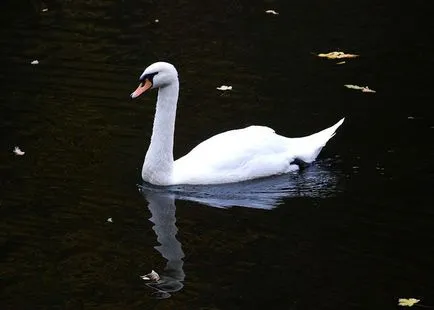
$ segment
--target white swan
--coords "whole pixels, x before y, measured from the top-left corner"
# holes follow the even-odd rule
[[[136,98],[148,89],[158,88],[158,96],[151,140],[144,162],[142,170],[142,177],[144,181],[157,185],[194,184],[216,184],[237,182],[290,172],[298,169],[297,161],[308,163],[313,162],[329,139],[334,136],[336,129],[343,123],[344,117],[334,125],[315,134],[309,136],[297,138],[289,138],[276,134],[273,129],[262,126],[251,126],[246,128],[227,131],[216,135],[204,141],[191,150],[188,154],[174,161],[173,156],[173,148],[175,121],[179,89],[178,75],[174,66],[165,62],[156,62],[145,69],[139,79],[140,84],[130,97]]]

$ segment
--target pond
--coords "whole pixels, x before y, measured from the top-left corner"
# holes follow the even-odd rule
[[[433,171],[433,123],[430,75],[432,63],[428,10],[419,5],[367,2],[361,4],[339,1],[218,1],[83,0],[5,1],[0,4],[0,86],[0,175],[1,309],[362,309],[396,309],[399,298],[419,298],[422,305],[434,306],[433,261],[434,250]],[[130,97],[144,68],[155,61],[168,61],[176,66],[180,79],[180,96],[176,122],[174,156],[179,158],[200,142],[217,133],[256,124],[269,126],[284,136],[297,137],[314,133],[346,117],[345,122],[310,167],[290,174],[243,183],[213,187],[177,186],[162,190],[141,181],[141,169],[152,130],[156,96],[155,90],[131,101]],[[320,58],[316,54],[339,51],[360,55],[354,59],[334,60]],[[154,270],[161,276],[159,282],[145,281],[140,277]],[[375,94],[346,88],[345,84],[368,86]],[[230,92],[215,89],[221,85],[232,85]],[[26,154],[20,156],[12,152],[16,145]]]

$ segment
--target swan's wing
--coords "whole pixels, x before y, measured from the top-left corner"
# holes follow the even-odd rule
[[[207,177],[207,183],[213,183],[213,179],[220,180],[224,179],[228,181],[239,178],[248,179],[280,173],[288,168],[292,158],[288,150],[288,138],[276,134],[274,130],[270,128],[262,126],[251,126],[243,129],[233,130],[218,134],[201,143],[197,146],[188,154],[175,161],[174,170],[175,177],[179,182],[183,182],[195,183],[196,178],[202,178]],[[185,181],[178,178],[187,178]],[[198,183],[202,182],[197,180]]]
[[[240,164],[249,160],[253,157],[270,153],[274,153],[285,149],[281,144],[276,143],[276,137],[286,138],[276,135],[274,130],[270,128],[262,126],[251,126],[246,128],[228,131],[216,135],[204,141],[191,150],[190,153],[179,159],[179,161],[189,160],[188,161],[194,160],[196,165],[203,164],[210,165],[217,169],[229,169],[234,168]]]

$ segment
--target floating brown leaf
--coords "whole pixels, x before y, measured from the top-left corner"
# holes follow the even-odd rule
[[[347,84],[345,85],[344,86],[350,89],[361,90],[362,92],[375,93],[376,93],[376,91],[371,89],[367,86],[363,87],[356,85]]]

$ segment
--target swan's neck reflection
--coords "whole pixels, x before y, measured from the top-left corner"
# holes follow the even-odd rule
[[[183,262],[184,254],[182,250],[181,243],[175,238],[178,231],[176,224],[176,212],[175,199],[174,195],[147,191],[143,193],[149,203],[148,207],[152,215],[150,221],[154,223],[153,229],[157,236],[157,240],[160,245],[154,248],[167,260],[166,267],[160,275],[160,281],[147,284],[156,290],[156,294],[158,298],[167,298],[171,296],[170,293],[178,291],[182,289],[185,276],[183,269]]]

